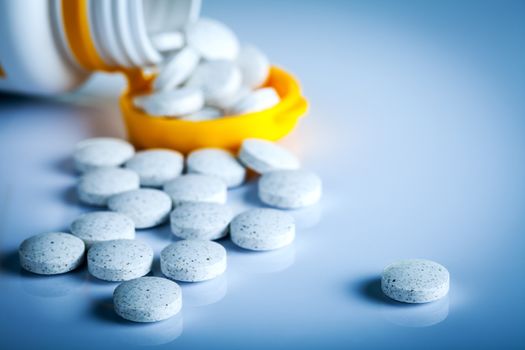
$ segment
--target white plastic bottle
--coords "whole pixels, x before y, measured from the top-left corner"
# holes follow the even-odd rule
[[[1,0],[0,5],[0,91],[6,91],[30,94],[51,95],[75,89],[93,72],[99,70],[109,71],[148,66],[157,63],[162,59],[161,54],[153,46],[150,39],[155,33],[179,30],[199,16],[201,0]]]

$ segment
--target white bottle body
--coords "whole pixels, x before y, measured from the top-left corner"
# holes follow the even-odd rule
[[[54,95],[73,90],[81,85],[94,70],[82,66],[78,61],[68,42],[64,27],[62,12],[62,2],[67,0],[0,0],[0,91],[29,94]],[[197,19],[200,9],[200,0],[86,0],[85,5],[89,15],[89,30],[99,56],[105,63],[114,67],[135,67],[156,63],[160,56],[151,46],[149,35],[156,31],[180,29],[188,22]]]

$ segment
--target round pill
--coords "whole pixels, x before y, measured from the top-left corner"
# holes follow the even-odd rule
[[[227,258],[226,251],[222,245],[211,241],[203,240],[182,240],[169,245],[161,251],[160,264],[162,273],[168,278],[185,282],[197,282],[212,279],[224,273],[227,265]]]
[[[263,174],[259,180],[258,187],[259,197],[265,204],[279,208],[286,209],[294,209],[312,205],[319,201],[322,191],[322,184],[320,178],[315,174],[311,172],[303,170],[281,170]]]
[[[233,217],[233,212],[231,208],[223,204],[211,203],[186,203],[178,206],[171,212],[170,216],[171,228],[174,235],[180,238],[185,239],[212,240],[218,239],[224,237],[228,231],[228,226]]]
[[[139,188],[139,176],[134,172],[130,170],[119,168],[102,168],[100,169],[91,171],[83,175],[80,179],[77,188],[78,196],[80,201],[87,204],[101,206],[105,206],[110,196]]]
[[[236,216],[231,223],[230,232],[232,242],[238,246],[246,249],[260,251],[271,250],[281,248],[292,243],[295,236],[295,225],[293,217],[287,213],[274,209],[253,209],[244,212]]]
[[[237,102],[230,110],[232,114],[237,115],[258,112],[272,107],[279,103],[280,99],[276,91],[272,88],[263,88],[253,91],[249,94]]]
[[[76,145],[73,157],[74,165],[76,170],[82,173],[101,168],[108,167],[117,167],[121,165],[130,158],[132,157],[135,152],[133,146],[124,140],[113,138],[93,138],[91,139],[83,140]]]
[[[143,276],[150,272],[153,260],[154,253],[151,247],[145,243],[136,240],[122,239],[113,240],[95,243],[89,250],[87,256],[87,263],[90,274],[101,280],[110,281],[124,281],[129,280]]]
[[[206,103],[212,106],[220,106],[222,100],[234,95],[241,86],[242,78],[240,70],[233,62],[224,60],[217,60],[213,61],[207,61],[200,64],[185,85],[202,89]]]
[[[90,247],[94,243],[118,239],[135,239],[135,226],[133,221],[123,214],[107,211],[100,211],[83,214],[73,221],[70,227],[71,233],[77,237],[83,240],[87,247]]]
[[[445,296],[449,290],[449,273],[445,267],[433,261],[421,259],[409,259],[396,262],[386,267],[383,272],[381,282],[381,287],[384,294],[390,298],[401,302],[410,303],[424,303],[437,300]]]
[[[161,32],[151,35],[150,39],[153,46],[156,50],[163,53],[171,51],[178,50],[184,47],[185,43],[184,36],[180,31],[168,31],[166,32]]]
[[[166,183],[163,188],[166,193],[170,196],[175,206],[185,203],[198,202],[217,203],[222,204],[226,203],[227,193],[227,187],[223,181],[214,177],[197,174],[187,174],[178,177],[173,180]]]
[[[155,79],[153,85],[155,90],[168,90],[173,89],[181,84],[189,78],[197,66],[200,58],[198,53],[190,47],[186,47],[180,51],[175,53],[170,57],[161,65],[159,73]]]
[[[56,232],[45,233],[34,236],[27,239],[22,242],[19,248],[19,255],[20,263],[22,268],[33,273],[47,275],[59,274],[71,271],[78,267],[83,261],[85,246],[82,240],[68,233]]]
[[[118,315],[125,319],[136,322],[154,322],[163,320],[171,317],[175,315],[180,311],[182,304],[182,297],[181,288],[174,282],[164,278],[158,277],[142,277],[124,282],[117,286],[113,294],[113,299],[115,311]]]
[[[164,223],[168,217],[172,204],[169,196],[160,190],[152,189],[139,189],[128,191],[111,197],[108,201],[108,208],[113,211],[121,213],[131,218],[135,224],[135,227],[139,229],[153,227]]]
[[[239,159],[244,165],[258,173],[262,174],[270,171],[290,169],[297,169],[300,167],[300,163],[296,156],[284,148],[272,142],[261,139],[250,138],[243,141],[239,154]]]
[[[188,26],[186,32],[187,44],[197,50],[205,60],[216,60],[218,59],[233,60],[237,57],[239,50],[239,42],[232,30],[222,23],[215,20],[204,18],[202,18]]]
[[[213,107],[209,107],[207,106],[202,109],[194,113],[182,116],[178,119],[182,120],[196,122],[200,121],[213,120],[217,119],[221,117],[222,117],[222,112],[218,109]]]
[[[186,160],[187,170],[190,173],[194,173],[217,177],[218,178],[225,182],[228,188],[239,186],[244,182],[246,175],[246,170],[230,152],[217,148],[204,148],[193,151],[189,154]]]
[[[237,58],[237,63],[241,71],[243,85],[253,89],[257,88],[264,84],[268,77],[270,69],[270,64],[268,58],[256,47],[252,45],[244,45],[241,49]]]
[[[165,183],[177,177],[182,173],[184,165],[184,158],[179,152],[166,149],[153,149],[137,152],[134,157],[127,161],[125,165],[126,168],[135,171],[139,176],[141,186],[154,187],[160,187]]]
[[[222,99],[215,104],[218,108],[222,109],[223,111],[226,115],[235,114],[230,110],[240,101],[251,93],[251,90],[245,86],[241,86],[234,94],[228,97],[226,97]]]
[[[204,95],[200,89],[192,87],[182,87],[171,90],[161,90],[149,95],[145,95],[137,96],[134,100],[135,106],[142,109],[151,116],[160,116],[175,117],[183,115],[190,114],[199,110],[204,106]]]

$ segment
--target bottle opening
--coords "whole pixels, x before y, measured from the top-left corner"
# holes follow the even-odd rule
[[[111,67],[129,67],[148,66],[159,63],[162,59],[161,53],[152,45],[151,36],[157,33],[166,32],[183,29],[188,23],[197,19],[200,11],[201,1],[197,0],[88,0],[90,31],[97,51],[104,62]]]

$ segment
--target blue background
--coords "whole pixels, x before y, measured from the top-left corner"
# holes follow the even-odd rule
[[[184,306],[181,315],[164,322],[146,325],[130,324],[113,315],[110,294],[116,285],[98,281],[88,275],[85,268],[63,276],[41,277],[19,271],[16,250],[22,239],[38,233],[65,229],[78,214],[90,209],[76,203],[70,155],[75,143],[88,136],[124,136],[116,99],[124,83],[120,77],[98,76],[78,93],[55,99],[32,99],[5,95],[0,97],[0,348],[93,348],[157,346],[168,348],[406,348],[523,348],[525,344],[525,102],[525,1],[204,1],[203,14],[228,22],[242,40],[258,44],[275,63],[291,70],[301,81],[312,108],[297,130],[282,142],[300,156],[305,167],[321,174],[326,192],[319,206],[293,212],[299,226],[295,245],[278,251],[256,254],[235,249],[226,240],[230,265],[226,275],[212,282],[183,286]],[[411,257],[429,258],[444,264],[452,274],[449,297],[431,304],[415,306],[389,302],[378,290],[378,278],[383,267],[394,260]],[[230,202],[237,211],[259,205],[254,182],[230,192]],[[137,238],[150,242],[157,252],[172,239],[167,224],[158,229],[140,231]]]

